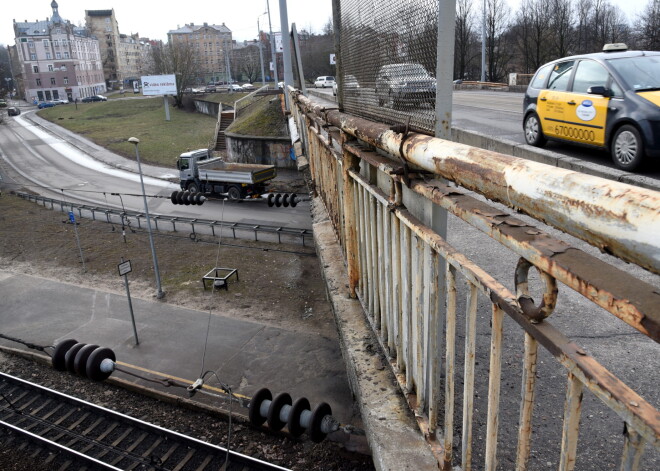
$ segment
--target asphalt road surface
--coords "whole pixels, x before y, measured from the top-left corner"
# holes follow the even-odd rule
[[[11,178],[26,185],[29,189],[45,196],[88,204],[142,211],[144,207],[141,192],[139,177],[135,172],[108,165],[91,158],[85,150],[92,147],[91,143],[68,137],[66,140],[35,125],[28,119],[31,111],[27,111],[18,117],[7,120],[7,125],[0,127],[0,155],[5,175],[5,184]],[[242,202],[226,202],[211,200],[200,206],[173,206],[169,199],[170,192],[180,189],[178,184],[167,180],[177,178],[177,170],[152,167],[143,165],[145,176],[145,192],[148,196],[149,209],[151,213],[171,216],[190,217],[254,224],[274,225],[293,228],[310,229],[309,203],[303,202],[295,208],[269,208],[264,200]],[[121,199],[112,193],[122,194]]]

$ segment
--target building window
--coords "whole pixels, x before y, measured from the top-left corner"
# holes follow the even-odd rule
[[[69,52],[64,52],[64,59],[69,59],[70,57]]]
[[[56,59],[61,59],[61,54],[60,52],[56,52]]]
[[[53,70],[53,65],[51,64],[48,65],[48,70],[49,72],[53,72],[54,68]]]
[[[39,73],[39,69],[38,65],[33,65],[33,72],[35,73]]]
[[[45,40],[42,40],[44,47],[48,47],[50,46],[49,41],[48,39],[43,39]]]
[[[46,59],[52,59],[52,56],[50,52],[46,52]]]
[[[57,100],[58,98],[59,100],[59,94],[58,90],[53,90],[53,99]]]
[[[56,85],[56,79],[53,77],[51,77],[50,80],[51,85]]]
[[[34,61],[38,60],[37,59],[37,55],[35,53],[31,53],[30,55],[30,59]]]
[[[68,85],[69,81],[68,83],[68,77],[63,77],[63,81],[64,85]]]
[[[29,41],[28,43],[28,47],[31,49],[34,49],[35,45],[34,47],[34,43],[33,41]]]
[[[59,45],[59,41],[60,40],[56,39],[54,41],[53,39],[53,44],[55,47],[59,47],[60,43]]]
[[[36,79],[36,84],[37,86],[41,86],[42,85],[41,83],[41,79],[39,78]]]

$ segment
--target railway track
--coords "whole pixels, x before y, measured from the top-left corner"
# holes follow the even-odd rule
[[[71,470],[76,469],[130,470],[165,470],[188,471],[225,470],[229,471],[286,470],[282,467],[252,458],[163,428],[23,380],[0,372],[0,431],[0,446],[15,448],[26,439],[37,444],[32,456],[43,462],[45,469]]]

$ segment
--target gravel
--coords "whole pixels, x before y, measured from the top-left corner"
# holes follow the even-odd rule
[[[66,373],[62,373],[40,363],[14,354],[0,352],[0,370],[6,373],[137,418],[224,447],[227,441],[228,421],[221,413],[189,410],[135,393],[108,383],[95,383]],[[232,423],[230,448],[241,453],[295,470],[326,471],[374,470],[371,458],[363,454],[348,451],[341,444],[327,440],[318,444],[305,440],[294,440],[282,433],[270,433],[255,429],[239,418],[233,418]],[[0,428],[0,468],[4,471],[51,471],[52,465],[43,464],[44,451],[35,458],[31,457],[34,451],[32,446],[18,452],[17,447],[4,447],[5,432]]]

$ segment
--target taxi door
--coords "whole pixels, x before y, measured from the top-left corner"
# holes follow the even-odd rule
[[[599,86],[606,87],[609,75],[605,68],[596,61],[584,59],[574,65],[573,77],[569,87],[569,91],[555,93],[551,90],[547,90],[551,107],[547,117],[551,123],[547,135],[562,139],[601,147],[605,146],[605,137],[606,121],[610,99],[611,98],[588,93],[591,87]]]
[[[537,111],[541,124],[543,133],[549,137],[561,137],[561,124],[565,122],[567,113],[567,103],[570,99],[570,94],[567,92],[575,61],[571,61],[560,62],[554,65],[551,71],[546,88],[540,92],[537,101]]]

